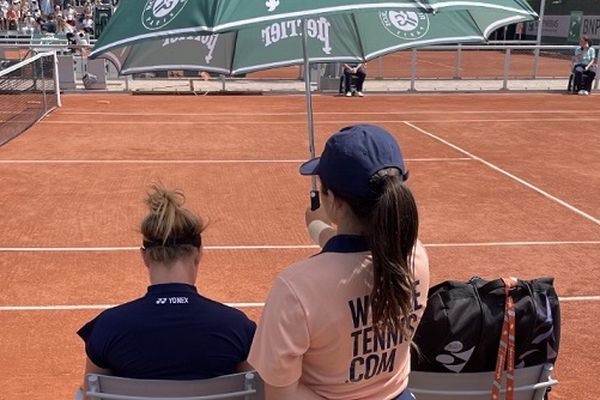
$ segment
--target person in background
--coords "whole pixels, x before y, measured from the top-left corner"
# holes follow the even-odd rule
[[[352,97],[352,90],[351,86],[353,77],[356,77],[356,86],[357,94],[360,98],[364,96],[363,92],[363,88],[364,82],[366,78],[366,71],[365,64],[361,63],[356,65],[352,64],[344,64],[343,68],[345,91],[347,97]]]
[[[417,239],[419,223],[417,207],[411,192],[405,183],[408,176],[399,146],[390,133],[379,127],[371,125],[357,125],[343,129],[329,138],[321,157],[308,161],[300,167],[300,174],[319,176],[322,206],[314,211],[307,210],[306,221],[310,237],[323,248],[319,254],[289,266],[277,277],[268,296],[252,346],[248,360],[264,380],[267,400],[303,399],[405,400],[414,398],[407,388],[410,365],[410,349],[413,336],[425,308],[429,283],[429,265],[425,249]]]
[[[56,21],[57,25],[57,32],[66,34],[67,39],[71,41],[73,41],[74,30],[73,27],[69,24],[67,22],[61,15]]]
[[[183,207],[185,198],[181,191],[167,189],[160,185],[153,185],[146,199],[148,213],[141,223],[142,244],[140,254],[149,276],[150,286],[143,297],[107,310],[83,326],[77,333],[85,343],[86,363],[85,372],[107,374],[128,378],[185,380],[210,378],[249,369],[246,360],[256,325],[240,311],[207,298],[198,293],[195,284],[203,252],[202,237],[205,225],[201,218],[188,209]]]
[[[63,17],[69,25],[71,25],[74,29],[76,26],[76,21],[75,16],[76,18],[76,12],[74,8],[71,4],[68,4],[64,11],[63,16]]]
[[[0,30],[7,30],[8,28],[8,23],[7,19],[8,11],[10,7],[10,4],[8,0],[0,0]]]
[[[32,16],[31,12],[27,12],[23,20],[22,26],[22,30],[23,34],[27,35],[31,35],[37,31],[38,27],[38,25],[35,18]]]
[[[592,42],[590,38],[586,36],[584,36],[580,39],[579,46],[575,51],[575,64],[573,68],[574,82],[579,89],[578,95],[589,95],[591,88],[591,84],[596,74],[596,68],[595,64],[596,60],[596,55],[595,50],[592,46]]]
[[[18,30],[19,28],[19,18],[18,13],[14,5],[10,5],[8,9],[6,18],[7,22],[8,30]]]
[[[57,19],[63,16],[62,15],[61,6],[57,4],[54,6],[54,10],[52,14],[54,16],[55,20],[59,20]]]
[[[92,16],[90,15],[84,15],[82,20],[81,27],[84,32],[89,35],[93,35],[94,33],[94,21]]]

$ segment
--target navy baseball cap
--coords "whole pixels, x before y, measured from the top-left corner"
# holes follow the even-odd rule
[[[398,168],[403,181],[409,178],[399,145],[391,134],[382,128],[374,125],[355,125],[343,129],[330,137],[321,156],[308,161],[301,165],[300,170],[301,175],[318,175],[323,183],[337,194],[360,198],[371,197],[373,193],[370,186],[370,180],[378,171],[389,168]]]

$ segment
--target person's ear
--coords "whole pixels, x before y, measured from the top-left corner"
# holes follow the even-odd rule
[[[196,254],[194,258],[194,262],[195,266],[198,266],[203,256],[203,247],[201,246],[199,247],[198,248]]]
[[[148,268],[150,268],[150,260],[148,255],[145,249],[141,248],[140,249],[140,253],[145,266]]]

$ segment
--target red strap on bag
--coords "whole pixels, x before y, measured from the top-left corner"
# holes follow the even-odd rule
[[[513,278],[503,278],[505,289],[505,302],[504,319],[497,359],[495,377],[492,388],[492,400],[500,400],[500,392],[502,385],[502,374],[506,365],[506,374],[507,386],[505,400],[514,400],[514,377],[515,355],[515,330],[516,322],[515,307],[511,292],[512,288],[516,286],[517,280]]]

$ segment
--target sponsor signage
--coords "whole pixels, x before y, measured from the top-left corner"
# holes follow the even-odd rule
[[[548,15],[544,17],[542,32],[544,37],[553,37],[566,39],[572,36],[579,38],[584,35],[586,35],[593,39],[600,40],[600,15],[583,15],[580,21],[577,14],[573,19],[571,15]],[[538,21],[526,23],[526,34],[534,37],[537,33]]]

